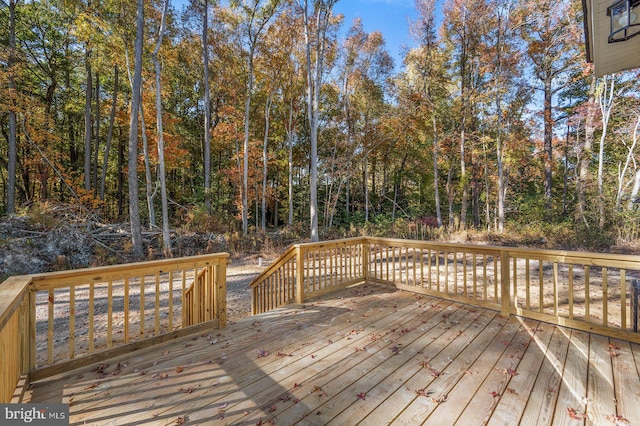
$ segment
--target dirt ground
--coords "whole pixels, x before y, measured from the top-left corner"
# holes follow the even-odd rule
[[[243,258],[233,259],[227,268],[227,317],[229,322],[232,323],[236,320],[251,315],[251,292],[249,286],[252,280],[256,277],[267,267],[271,260],[251,257],[249,258]]]

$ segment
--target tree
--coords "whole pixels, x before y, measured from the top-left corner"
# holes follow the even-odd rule
[[[246,92],[244,123],[243,167],[242,223],[243,234],[248,234],[248,196],[249,156],[250,116],[251,100],[253,92],[255,56],[261,34],[277,11],[279,0],[248,0],[238,4],[244,16],[243,22],[248,52],[248,62]]]
[[[312,11],[309,7],[309,0],[298,0],[303,15],[306,55],[307,87],[307,116],[309,124],[311,145],[310,154],[311,159],[310,170],[310,233],[311,241],[316,243],[319,239],[318,230],[318,199],[317,194],[318,172],[318,136],[320,101],[320,95],[323,77],[325,55],[327,48],[327,35],[332,19],[332,9],[338,0],[316,0]]]
[[[577,63],[579,31],[576,24],[578,21],[571,8],[571,3],[565,0],[554,0],[542,3],[532,1],[527,2],[522,12],[527,15],[521,28],[521,36],[527,44],[527,54],[533,66],[533,73],[542,85],[540,89],[543,94],[543,114],[544,168],[544,197],[547,210],[552,209],[553,160],[553,129],[554,125],[553,108],[553,96],[563,88],[563,78],[570,69]]]
[[[208,38],[209,4],[208,0],[204,0],[202,18],[203,27],[202,32],[202,47],[203,69],[204,97],[204,180],[205,202],[205,207],[208,213],[211,213],[211,157],[211,106],[210,93],[209,70],[209,51]]]
[[[137,0],[136,29],[134,71],[133,80],[129,132],[128,184],[129,188],[129,211],[131,228],[132,246],[132,253],[135,259],[141,259],[143,255],[143,250],[138,195],[138,179],[137,175],[138,145],[138,126],[139,124],[138,115],[140,111],[141,99],[142,69],[142,61],[144,30],[144,0]]]
[[[171,245],[168,214],[168,205],[166,183],[163,128],[162,107],[161,82],[161,68],[158,54],[162,43],[166,25],[166,17],[169,0],[165,0],[161,18],[161,22],[159,30],[157,43],[152,55],[155,69],[156,101],[156,119],[158,140],[157,141],[158,163],[159,168],[158,173],[160,181],[161,203],[162,209],[163,251],[165,256],[171,256]]]
[[[9,31],[7,67],[8,71],[8,83],[10,94],[10,98],[8,132],[8,153],[7,202],[6,207],[7,213],[11,214],[15,212],[16,165],[17,165],[17,130],[16,103],[17,89],[14,75],[16,63],[16,10],[19,0],[9,0]]]

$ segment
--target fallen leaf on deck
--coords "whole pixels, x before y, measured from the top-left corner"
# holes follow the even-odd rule
[[[423,389],[419,389],[415,391],[417,395],[427,397],[431,396],[434,392],[435,391],[427,390],[424,387]]]
[[[274,412],[277,410],[277,406],[276,405],[272,405],[274,406],[270,407],[268,411],[269,413]]]
[[[188,417],[189,416],[179,416],[175,421],[175,423],[179,425],[183,424],[187,421]]]
[[[276,353],[276,357],[292,357],[293,355],[294,354],[288,353],[284,353],[279,351]]]
[[[177,372],[175,373],[180,373],[185,369],[181,366],[177,366],[175,371]]]
[[[190,388],[180,388],[178,389],[184,393],[189,394],[191,393],[196,389],[192,387]]]
[[[354,351],[357,352],[363,352],[364,350],[363,348],[355,347],[354,346]]]
[[[447,395],[443,395],[442,397],[438,398],[431,398],[432,402],[437,403],[442,403],[447,401],[448,397]]]
[[[357,396],[359,399],[366,400],[366,393],[364,392],[360,392],[362,393],[357,394]]]
[[[499,397],[501,397],[501,394],[495,391],[490,391],[492,392],[489,392],[494,398]]]
[[[399,349],[397,345],[394,345],[389,348],[392,352],[393,354],[397,354],[399,351]]]
[[[567,407],[567,410],[570,418],[578,420],[584,420],[588,418],[586,414],[579,411],[572,407]]]
[[[613,414],[611,414],[606,416],[607,420],[611,421],[613,423],[618,426],[628,426],[631,424],[628,419],[625,418],[621,416]]]
[[[258,358],[265,357],[269,355],[269,352],[265,350],[258,350],[257,352]]]

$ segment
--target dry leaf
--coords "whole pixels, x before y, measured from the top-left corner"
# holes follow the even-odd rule
[[[501,394],[495,391],[490,391],[492,392],[489,392],[494,398],[499,397],[501,397]]]
[[[181,366],[177,366],[175,371],[177,372],[175,373],[180,373],[185,369]]]
[[[611,414],[606,416],[607,420],[611,421],[613,423],[618,426],[627,426],[631,425],[630,421],[627,419],[621,416],[613,414]]]
[[[588,418],[586,414],[579,411],[572,407],[567,407],[568,415],[569,413],[570,418],[578,420],[584,420]]]
[[[435,391],[427,390],[424,388],[415,391],[417,395],[422,396],[428,397],[432,395],[434,392]]]
[[[360,392],[362,393],[357,394],[357,396],[359,399],[366,400],[366,393],[364,392]]]

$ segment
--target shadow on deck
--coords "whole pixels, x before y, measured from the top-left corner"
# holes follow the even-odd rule
[[[640,345],[515,316],[506,319],[497,312],[374,284],[368,284],[331,293],[301,305],[288,305],[274,311],[244,319],[223,329],[211,330],[115,358],[33,383],[25,402],[70,403],[70,424],[232,424],[239,425],[274,424],[484,424],[558,424],[599,423],[640,424]]]

